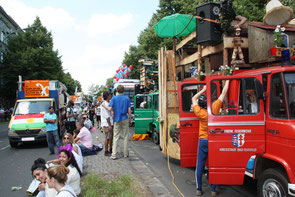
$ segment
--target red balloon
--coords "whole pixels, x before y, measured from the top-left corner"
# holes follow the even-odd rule
[[[120,72],[118,71],[120,70],[116,70],[116,73]]]
[[[116,78],[116,81],[119,81],[119,78]]]
[[[122,68],[123,73],[124,71],[126,70]]]
[[[110,86],[108,83],[107,87],[109,88]]]
[[[129,68],[132,69],[133,66],[131,64]]]

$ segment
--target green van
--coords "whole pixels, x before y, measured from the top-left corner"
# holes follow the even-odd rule
[[[159,142],[159,92],[154,92],[156,93],[142,94],[137,94],[134,98],[134,108],[135,130],[135,134],[150,134],[152,138],[154,143],[158,144]]]

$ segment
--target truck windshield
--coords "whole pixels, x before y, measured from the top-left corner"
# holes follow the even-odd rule
[[[17,102],[16,109],[14,113],[14,115],[34,114],[47,113],[51,102],[49,101],[24,101],[20,102]]]
[[[134,101],[134,97],[135,93],[134,88],[133,89],[129,88],[131,89],[128,88],[125,88],[124,91],[123,95],[124,93],[124,95],[129,97],[131,103],[132,102]]]
[[[295,119],[295,73],[293,72],[286,72],[288,73],[284,73],[285,83],[286,89],[287,101],[290,115],[290,119]]]

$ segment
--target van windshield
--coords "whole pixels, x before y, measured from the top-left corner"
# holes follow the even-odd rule
[[[287,101],[289,109],[290,117],[290,119],[295,119],[295,73],[293,72],[287,72],[289,73],[284,73],[285,83],[286,89]]]
[[[34,114],[47,113],[51,103],[50,101],[23,101],[21,102],[17,102],[16,109],[14,113],[14,115]]]

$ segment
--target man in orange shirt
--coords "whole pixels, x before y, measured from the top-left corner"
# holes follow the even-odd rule
[[[195,173],[196,181],[196,185],[197,189],[196,194],[197,196],[201,196],[203,194],[202,187],[202,177],[204,165],[207,159],[208,155],[208,123],[207,102],[207,98],[205,94],[206,90],[206,86],[205,85],[201,91],[200,91],[192,98],[193,110],[195,114],[199,119],[199,136],[198,151],[196,167],[196,175]],[[219,111],[222,106],[222,103],[228,90],[229,84],[229,80],[227,80],[225,84],[221,94],[217,100],[212,104],[212,113],[215,114],[219,114]],[[216,190],[216,185],[212,184],[214,185],[211,185],[211,193],[212,197],[217,195]]]

